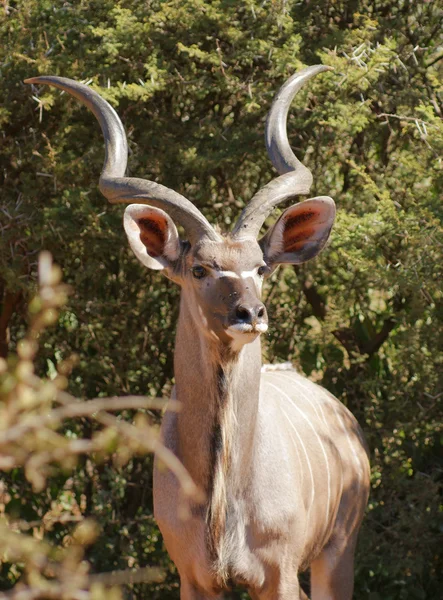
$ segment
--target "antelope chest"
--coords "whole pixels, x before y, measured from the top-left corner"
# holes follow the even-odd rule
[[[202,590],[213,593],[229,588],[233,583],[253,588],[261,588],[272,575],[280,570],[282,557],[293,564],[291,570],[297,570],[299,554],[294,546],[294,540],[302,540],[304,535],[303,506],[294,502],[285,506],[268,502],[261,503],[246,494],[241,497],[233,494],[227,488],[226,518],[222,530],[211,531],[207,516],[208,506],[194,507],[187,519],[180,519],[177,515],[177,501],[180,496],[180,490],[175,477],[165,471],[155,470],[154,500],[155,515],[169,553],[180,573]]]
[[[235,451],[227,472],[219,471],[219,479],[213,481],[209,503],[193,508],[188,518],[181,520],[178,509],[182,495],[179,482],[169,471],[155,467],[154,475],[154,503],[155,515],[168,550],[180,573],[200,588],[212,592],[227,588],[231,583],[242,584],[252,588],[260,588],[282,570],[282,559],[286,569],[295,573],[315,550],[310,542],[311,538],[324,539],[329,525],[322,519],[313,519],[310,494],[302,492],[300,467],[288,441],[286,430],[274,431],[279,416],[275,407],[259,412],[257,438],[253,451],[254,458],[247,472],[242,471],[235,462]],[[173,434],[175,415],[165,415],[163,428],[165,443],[170,450],[177,453]],[[320,529],[314,527],[314,523],[319,521],[323,524]]]

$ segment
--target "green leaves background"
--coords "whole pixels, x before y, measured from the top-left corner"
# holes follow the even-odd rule
[[[290,360],[337,395],[355,413],[364,428],[372,451],[373,487],[369,511],[360,537],[355,598],[387,599],[437,599],[441,590],[442,478],[442,301],[441,152],[443,147],[441,41],[442,12],[437,3],[381,0],[297,2],[281,0],[255,1],[78,1],[23,0],[3,3],[0,19],[0,176],[2,180],[0,262],[0,342],[12,352],[25,327],[24,307],[35,285],[35,256],[42,247],[50,251],[73,289],[68,308],[45,338],[38,365],[43,375],[75,351],[80,359],[69,384],[72,394],[86,398],[127,394],[164,395],[171,389],[174,330],[180,292],[160,275],[143,270],[129,251],[121,225],[122,208],[108,206],[96,189],[104,152],[99,126],[82,106],[54,89],[24,86],[23,78],[49,73],[90,82],[118,110],[129,136],[129,174],[156,180],[188,196],[212,222],[228,229],[252,194],[275,175],[264,151],[263,124],[274,93],[287,77],[307,64],[325,63],[336,70],[319,76],[298,95],[287,124],[293,149],[314,173],[313,194],[330,194],[338,205],[338,217],[330,245],[318,259],[300,268],[278,272],[266,290],[272,325],[265,347],[267,361]],[[42,518],[53,502],[61,502],[69,487],[85,514],[96,517],[102,528],[100,542],[91,548],[89,557],[97,571],[168,562],[151,514],[151,458],[135,458],[118,470],[110,463],[85,463],[69,478],[61,473],[44,494],[33,494],[19,471],[4,475],[11,499],[4,511],[15,511],[20,518]],[[178,598],[177,577],[172,567],[166,583],[135,587],[127,592],[137,598]],[[1,572],[2,586],[12,586],[21,568],[5,564]],[[69,526],[57,525],[51,534],[61,544]]]

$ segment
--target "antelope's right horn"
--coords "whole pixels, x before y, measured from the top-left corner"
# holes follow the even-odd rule
[[[235,237],[240,237],[245,235],[257,237],[264,222],[274,208],[279,204],[301,194],[308,194],[313,180],[310,170],[299,161],[290,147],[287,135],[287,117],[289,108],[296,94],[307,81],[319,73],[333,68],[323,65],[315,65],[307,68],[293,75],[281,88],[275,98],[267,118],[265,134],[265,142],[269,157],[280,176],[274,179],[257,192],[243,210],[232,232]]]
[[[163,209],[179,224],[183,227],[192,243],[204,236],[217,242],[220,237],[199,210],[188,199],[171,189],[152,181],[124,176],[126,171],[128,150],[126,136],[121,120],[113,108],[96,92],[84,84],[65,78],[50,76],[42,76],[24,80],[29,84],[46,84],[54,86],[67,92],[79,100],[92,111],[99,122],[105,141],[105,158],[99,184],[102,194],[112,203],[140,203]]]

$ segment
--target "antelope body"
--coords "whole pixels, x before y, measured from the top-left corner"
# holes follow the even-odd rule
[[[311,567],[311,600],[350,600],[353,592],[353,561],[357,535],[367,501],[369,485],[369,465],[362,433],[352,414],[328,392],[292,370],[262,370],[260,337],[267,329],[267,313],[260,299],[263,280],[280,264],[298,264],[315,256],[326,243],[335,217],[335,202],[325,195],[289,207],[259,242],[256,237],[273,207],[297,195],[308,193],[312,182],[311,172],[293,155],[286,134],[287,112],[295,94],[309,78],[329,68],[315,65],[295,75],[281,88],[267,118],[266,141],[270,159],[280,174],[253,197],[230,234],[222,235],[215,230],[191,202],[172,190],[151,181],[124,177],[127,158],[126,134],[116,113],[97,93],[82,84],[59,77],[37,77],[26,82],[51,84],[70,93],[89,107],[100,122],[106,143],[106,157],[99,184],[103,194],[113,203],[133,203],[126,208],[124,223],[129,242],[139,260],[149,268],[160,269],[183,288],[174,357],[175,397],[183,406],[179,413],[167,411],[161,428],[165,445],[174,452],[206,495],[206,502],[192,506],[190,519],[181,519],[176,508],[181,486],[174,475],[156,465],[154,475],[154,509],[167,548],[180,573],[182,600],[221,598],[232,584],[243,584],[255,600],[288,600],[307,598],[299,585],[298,572]],[[180,241],[175,222],[184,228],[188,241]]]

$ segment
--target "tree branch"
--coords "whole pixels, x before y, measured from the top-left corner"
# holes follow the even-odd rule
[[[3,306],[0,315],[0,358],[7,358],[9,343],[9,337],[8,330],[9,322],[21,298],[21,291],[15,292],[15,293],[5,290],[3,300]]]
[[[360,348],[361,353],[366,354],[370,356],[377,352],[383,344],[388,338],[391,331],[395,328],[396,322],[391,316],[385,320],[381,329],[375,336]]]
[[[331,332],[349,354],[353,353],[366,354],[370,356],[377,352],[383,344],[388,338],[391,331],[395,328],[396,322],[394,318],[390,317],[385,320],[381,329],[372,339],[365,343],[361,343],[358,339],[353,329],[349,327],[344,327]],[[303,292],[312,309],[313,315],[323,322],[327,315],[328,309],[326,301],[318,292],[312,280],[306,279],[302,281],[302,273],[299,266],[293,266],[298,278],[301,283]]]

